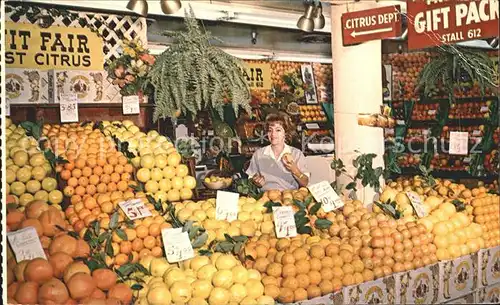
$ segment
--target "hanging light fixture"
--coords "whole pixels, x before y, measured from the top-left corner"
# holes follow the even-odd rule
[[[129,0],[129,1],[126,7],[133,12],[140,15],[144,17],[146,17],[148,13],[148,4],[146,0]]]
[[[315,12],[315,6],[312,4],[308,4],[306,8],[305,14],[299,18],[297,25],[298,28],[306,32],[311,32],[313,31],[315,27],[315,23],[313,19],[313,16]]]
[[[179,0],[161,0],[160,2],[161,4],[161,8],[164,14],[173,14],[177,12],[182,6],[181,1]]]
[[[320,3],[319,1],[319,5],[316,7],[313,19],[314,23],[314,28],[317,29],[323,29],[325,25],[325,18],[323,14],[321,1]]]

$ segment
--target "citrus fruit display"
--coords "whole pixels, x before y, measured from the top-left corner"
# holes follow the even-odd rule
[[[150,275],[142,275],[141,277],[144,281],[143,287],[137,294],[137,304],[207,304],[214,305],[237,304],[274,304],[274,298],[265,295],[260,273],[254,269],[247,269],[231,254],[214,253],[210,256],[197,256],[180,264],[169,264],[165,258],[155,258],[148,256],[141,259],[140,264],[149,271]],[[133,281],[129,281],[130,286],[137,283]]]
[[[166,137],[161,135],[156,131],[152,130],[145,133],[130,121],[125,121],[121,123],[117,122],[108,123],[103,121],[103,133],[112,137],[114,136],[122,142],[128,143],[128,150],[137,157],[132,159],[132,164],[137,168],[136,177],[137,181],[143,184],[144,191],[152,196],[157,200],[174,202],[182,200],[187,200],[193,198],[193,190],[196,186],[196,179],[189,175],[189,169],[186,165],[181,163],[182,158],[172,143]]]
[[[57,189],[57,181],[51,176],[52,170],[51,166],[45,157],[44,153],[40,151],[38,142],[35,138],[26,135],[26,131],[23,127],[14,125],[10,119],[6,119],[6,157],[7,155],[5,174],[6,174],[7,198],[7,204],[12,203],[18,205],[21,210],[30,202],[36,199],[50,202],[52,204],[60,204],[62,201],[62,192]]]

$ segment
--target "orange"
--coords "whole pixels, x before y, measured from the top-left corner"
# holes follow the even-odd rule
[[[113,192],[117,190],[117,186],[116,183],[112,182],[111,182],[107,184],[108,190],[108,191]]]
[[[128,185],[126,181],[119,181],[117,184],[117,189],[120,191],[126,191],[128,189]]]
[[[98,193],[102,194],[107,192],[107,184],[103,183],[99,183],[96,188]]]
[[[111,178],[111,182],[117,183],[118,182],[119,182],[121,178],[120,174],[116,173],[113,172],[110,176]]]
[[[101,166],[97,166],[93,168],[93,173],[98,176],[102,175],[103,171],[103,168]]]
[[[135,238],[132,242],[132,250],[135,251],[140,251],[144,248],[143,241],[143,240],[139,238]]]
[[[121,176],[121,180],[127,182],[131,180],[131,178],[132,178],[130,173],[122,173]]]
[[[156,257],[161,257],[163,256],[163,252],[161,247],[159,246],[157,246],[152,249],[151,250],[151,254]]]
[[[121,253],[115,256],[115,264],[119,265],[123,265],[127,263],[129,258],[127,257],[129,256],[123,253]]]
[[[155,237],[159,236],[161,232],[160,229],[160,225],[157,223],[152,223],[149,227],[149,235]]]
[[[71,175],[72,173],[72,176],[76,178],[80,178],[82,175],[82,173],[80,169],[79,168],[75,168],[74,170],[73,168]]]
[[[156,244],[156,239],[152,236],[146,236],[143,241],[144,245],[145,248],[150,249],[154,248]]]
[[[96,194],[97,190],[96,186],[94,185],[87,185],[86,190],[86,191],[89,195],[93,195]]]
[[[86,193],[86,189],[82,186],[78,185],[75,189],[75,194],[78,195],[82,196]]]
[[[86,187],[88,185],[88,181],[89,182],[87,177],[83,177],[83,176],[78,179],[78,184],[83,187]]]
[[[100,180],[98,175],[97,175],[94,174],[89,176],[89,183],[92,185],[96,186],[98,185]]]
[[[84,167],[82,170],[82,175],[85,177],[90,177],[92,174],[92,169],[89,167]]]
[[[108,158],[108,164],[112,166],[114,166],[118,164],[118,160],[114,155],[110,155]]]
[[[67,182],[69,186],[76,187],[78,184],[78,179],[74,177],[70,177],[72,178],[69,178],[68,182]]]
[[[151,255],[151,251],[149,249],[145,248],[141,250],[140,249],[139,256],[141,258]]]
[[[111,175],[109,174],[113,173],[114,169],[113,165],[109,164],[105,164],[103,167],[103,172],[106,174]]]
[[[71,204],[73,204],[73,205],[82,201],[82,199],[80,195],[75,195],[71,196]]]
[[[83,159],[81,158],[77,158],[79,159],[76,159],[75,164],[76,168],[83,169],[85,167],[86,163],[87,162]]]
[[[71,177],[71,173],[70,171],[65,169],[66,170],[62,170],[60,174],[61,178],[61,179],[65,180],[69,180]]]
[[[75,190],[74,187],[70,186],[66,186],[63,191],[64,195],[67,197],[71,197],[74,193]]]
[[[132,243],[129,241],[122,241],[120,244],[120,252],[125,254],[129,254],[132,250]]]
[[[92,157],[91,159],[90,156],[87,160],[87,166],[91,168],[92,169],[96,167],[97,166],[97,162],[96,158]]]
[[[128,160],[125,156],[121,155],[118,158],[118,164],[123,165],[124,165],[128,164]]]
[[[114,171],[114,172],[118,174],[122,174],[124,172],[124,168],[123,165],[119,164],[117,164],[116,166],[115,164]]]

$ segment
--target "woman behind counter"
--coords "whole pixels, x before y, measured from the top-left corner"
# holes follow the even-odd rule
[[[292,125],[289,118],[281,114],[269,114],[266,119],[266,128],[269,140],[271,144],[265,147],[258,149],[253,155],[248,168],[246,172],[256,185],[260,187],[264,190],[285,190],[296,189],[307,186],[309,182],[310,174],[307,170],[305,158],[304,154],[298,149],[290,146],[285,143],[286,136],[291,131]]]

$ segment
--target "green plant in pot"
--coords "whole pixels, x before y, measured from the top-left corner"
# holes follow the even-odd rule
[[[237,117],[240,106],[250,113],[250,106],[251,96],[249,87],[243,73],[243,63],[238,59],[226,53],[219,48],[211,44],[211,41],[216,40],[211,34],[203,30],[195,18],[192,9],[185,17],[186,32],[166,32],[165,35],[173,39],[174,43],[158,57],[149,75],[152,83],[155,88],[155,101],[154,120],[179,117],[180,113],[194,117],[200,110],[212,109],[218,112],[219,116],[223,118],[223,106],[228,103],[232,104],[234,111]]]

